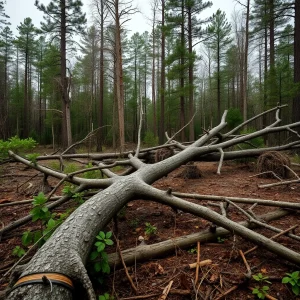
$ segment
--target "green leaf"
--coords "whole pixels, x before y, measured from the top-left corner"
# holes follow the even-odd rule
[[[100,272],[101,268],[100,262],[98,262],[94,264],[94,269],[96,272]]]
[[[47,224],[47,228],[50,229],[54,228],[57,224],[57,221],[56,221],[51,218],[51,220],[50,218]]]
[[[290,282],[290,278],[289,277],[285,277],[282,279],[282,283],[286,284],[286,283]]]
[[[110,268],[109,264],[105,261],[101,261],[101,268],[103,273],[109,274],[110,272]]]
[[[300,293],[300,287],[298,285],[294,285],[292,288],[293,293],[298,296]]]
[[[98,257],[99,253],[95,251],[93,251],[90,255],[90,259],[93,260],[94,260]]]
[[[105,239],[105,243],[108,245],[112,245],[115,243],[110,239]]]
[[[101,238],[101,239],[105,239],[105,234],[102,230],[101,232],[100,230],[99,235]]]
[[[48,207],[42,207],[41,210],[45,213],[49,212],[48,211]]]
[[[34,206],[41,205],[46,203],[47,199],[44,194],[44,193],[41,192],[37,195],[39,196],[35,196],[33,197],[34,199],[33,204]]]
[[[22,244],[25,246],[27,246],[32,243],[33,237],[33,233],[31,231],[27,231],[23,233],[22,240]]]
[[[96,241],[95,246],[97,246],[97,251],[100,252],[104,250],[105,248],[105,244],[102,242],[97,242]]]
[[[112,236],[112,232],[110,231],[106,233],[106,239],[110,239]]]

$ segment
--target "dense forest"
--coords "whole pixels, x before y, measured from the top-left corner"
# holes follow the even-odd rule
[[[152,23],[151,30],[141,34],[128,32],[126,21],[139,13],[131,2],[119,0],[89,0],[93,11],[88,17],[82,11],[82,2],[78,0],[52,0],[45,6],[36,0],[35,7],[44,13],[44,21],[37,29],[30,17],[24,19],[17,28],[18,34],[14,37],[5,8],[5,0],[0,2],[0,139],[5,140],[16,135],[22,138],[32,137],[41,144],[59,145],[65,148],[97,128],[97,151],[102,151],[105,144],[124,151],[126,143],[137,142],[139,124],[142,124],[141,140],[150,145],[164,142],[164,132],[174,133],[187,124],[180,137],[181,142],[195,140],[202,130],[217,125],[225,109],[229,110],[227,120],[232,126],[279,104],[288,104],[289,108],[283,117],[290,123],[300,120],[300,2],[284,0],[232,0],[233,13],[229,17],[219,9],[209,17],[203,17],[205,10],[212,6],[212,1],[192,0],[153,0],[148,15]],[[266,125],[268,120],[264,119],[260,125]],[[93,26],[87,27],[87,17],[90,22]]]

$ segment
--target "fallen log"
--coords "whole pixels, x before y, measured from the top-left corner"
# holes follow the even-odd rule
[[[178,248],[182,249],[186,249],[194,245],[199,241],[202,243],[209,242],[217,239],[217,237],[223,237],[232,234],[227,230],[221,227],[217,228],[215,234],[207,230],[192,234],[172,239],[167,240],[162,242],[150,245],[142,245],[122,251],[122,255],[126,265],[131,265],[137,262],[142,262],[151,259],[160,257],[174,252]],[[278,210],[261,216],[258,216],[267,222],[274,220],[279,219],[292,213],[291,211],[282,210]],[[122,261],[117,253],[111,253],[108,256],[109,265],[119,267],[122,265]],[[248,228],[252,228],[259,227],[254,224],[250,224],[248,221],[244,221],[239,223],[239,224]]]

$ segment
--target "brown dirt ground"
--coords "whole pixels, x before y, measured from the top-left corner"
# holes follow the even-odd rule
[[[218,163],[196,163],[202,174],[200,179],[185,179],[176,177],[183,170],[180,168],[155,183],[156,187],[166,191],[170,186],[173,191],[189,193],[256,198],[296,202],[300,201],[300,186],[296,184],[265,189],[259,189],[257,184],[276,182],[276,179],[269,179],[254,177],[255,173],[252,163],[245,164],[230,162],[225,162],[220,175],[216,174]],[[198,299],[217,299],[224,292],[235,286],[238,288],[221,299],[256,299],[249,288],[259,285],[253,279],[245,281],[246,268],[237,250],[245,251],[253,247],[251,243],[237,236],[218,241],[201,244],[201,260],[211,259],[214,264],[200,269],[199,276],[201,284],[196,284],[203,298],[198,296]],[[183,212],[175,213],[171,208],[149,201],[137,200],[129,204],[123,216],[119,218],[118,226],[121,249],[135,247],[139,236],[145,236],[145,221],[157,227],[157,234],[145,242],[149,244],[208,229],[210,223],[205,220]],[[197,254],[192,249],[177,249],[175,254],[127,267],[137,287],[139,295],[160,294],[170,281],[174,281],[172,289],[193,290],[192,281],[195,277],[195,270],[189,270],[188,265],[197,261]],[[248,262],[252,270],[252,274],[262,273],[271,280],[269,294],[278,299],[297,299],[281,281],[286,272],[297,271],[297,267],[262,249],[259,248],[246,256]],[[27,168],[18,162],[0,166],[0,203],[23,200],[31,198],[23,194],[20,186],[26,182],[35,182],[41,180],[41,176],[32,177],[38,172]],[[0,278],[17,259],[12,255],[12,251],[16,245],[21,245],[21,235],[25,230],[37,228],[35,224],[30,223],[11,232],[8,236],[4,236],[0,245]],[[130,297],[137,299],[126,277],[124,268],[112,271],[105,281],[105,289],[95,283],[95,289],[99,295],[107,291],[114,292],[115,299]],[[30,205],[0,207],[0,224],[3,226],[29,213]],[[300,224],[299,215],[295,214],[270,223],[284,229],[296,224]],[[280,237],[278,241],[295,251],[300,252],[300,243],[285,237]],[[245,220],[244,216],[233,208],[229,208],[229,217],[236,221]],[[185,296],[173,294],[169,294],[167,300],[184,299],[197,299],[191,295]],[[276,209],[268,207],[257,206],[254,210],[257,215],[265,213]],[[256,230],[268,236],[275,234],[265,229]],[[66,208],[75,204],[71,202],[55,211],[63,212]],[[192,200],[196,203],[207,205],[207,201]],[[7,281],[0,285],[0,291],[5,289]],[[51,186],[56,185],[57,180],[50,179]],[[157,295],[146,299],[159,299]],[[300,227],[294,233],[300,235]],[[250,205],[241,205],[246,209]],[[108,227],[113,230],[113,223]],[[115,251],[112,246],[111,252]]]

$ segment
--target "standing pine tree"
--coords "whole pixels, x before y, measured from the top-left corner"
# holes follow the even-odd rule
[[[213,13],[212,22],[208,27],[208,39],[207,44],[209,48],[213,51],[216,61],[217,67],[217,73],[216,71],[217,79],[217,99],[218,113],[217,118],[221,120],[221,65],[225,54],[232,40],[230,36],[231,30],[231,26],[228,22],[226,18],[226,14],[220,10],[216,10],[218,11],[214,14]]]
[[[66,148],[72,144],[71,120],[70,109],[70,99],[69,95],[70,83],[70,77],[67,76],[67,42],[70,42],[70,38],[76,33],[84,32],[83,26],[86,22],[85,14],[81,12],[82,2],[79,0],[52,0],[47,7],[36,0],[35,4],[39,10],[41,10],[45,14],[44,18],[46,22],[41,22],[42,30],[49,33],[59,40],[60,44],[60,90],[62,102],[63,119],[62,122],[62,144],[63,148]]]
[[[19,50],[21,55],[24,62],[24,92],[23,115],[23,119],[21,131],[21,137],[25,138],[29,137],[29,134],[32,128],[31,127],[32,123],[31,116],[31,82],[30,78],[31,66],[32,59],[36,52],[36,46],[37,46],[35,38],[37,31],[32,22],[32,18],[25,18],[23,23],[18,26],[19,35],[15,43],[17,44]]]
[[[0,33],[0,139],[7,139],[10,135],[9,131],[8,118],[9,115],[8,110],[8,64],[11,60],[13,33],[7,25]]]

